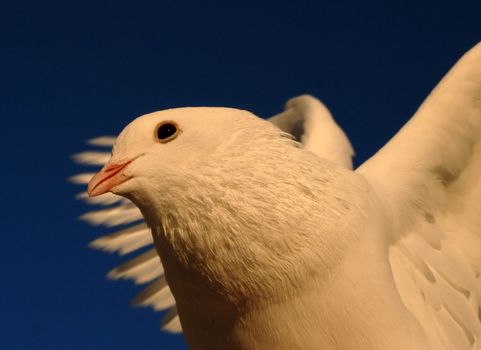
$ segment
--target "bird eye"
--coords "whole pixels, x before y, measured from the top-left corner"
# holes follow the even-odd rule
[[[174,139],[178,134],[179,130],[177,126],[174,122],[170,121],[164,121],[159,124],[156,129],[155,134],[156,140],[160,141],[161,143],[165,143],[170,141]]]

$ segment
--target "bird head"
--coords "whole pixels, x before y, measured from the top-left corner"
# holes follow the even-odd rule
[[[141,116],[128,125],[119,135],[113,149],[111,159],[91,180],[88,186],[89,196],[112,192],[130,199],[142,212],[155,237],[168,244],[168,256],[175,256],[175,261],[216,290],[239,300],[248,295],[278,288],[279,270],[287,276],[299,275],[297,267],[302,264],[307,275],[311,269],[318,269],[318,259],[337,261],[341,250],[338,236],[328,237],[330,232],[338,232],[340,219],[349,210],[349,199],[352,194],[348,171],[322,159],[300,147],[299,143],[272,124],[245,111],[235,109],[198,107],[173,109]],[[311,254],[299,254],[304,251],[316,252]],[[319,236],[318,231],[327,233]]]
[[[224,150],[230,147],[244,147],[245,151],[253,135],[262,134],[263,131],[272,134],[280,134],[278,130],[267,122],[243,110],[224,108],[194,107],[196,108],[178,108],[156,112],[139,117],[129,124],[119,135],[113,148],[111,157],[107,164],[90,181],[88,187],[89,196],[97,196],[107,192],[112,192],[133,199],[139,196],[143,198],[153,190],[152,186],[160,187],[164,186],[164,190],[173,184],[168,180],[178,178],[185,169],[197,166],[197,172],[203,171],[199,166],[203,160],[207,160],[220,150]]]

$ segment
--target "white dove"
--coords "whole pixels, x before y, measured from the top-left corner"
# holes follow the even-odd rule
[[[354,152],[348,139],[342,130],[335,122],[326,107],[316,99],[308,95],[293,98],[287,102],[285,111],[268,119],[282,130],[291,134],[300,142],[305,149],[315,153],[322,158],[331,160],[352,170],[352,158]],[[108,277],[112,279],[132,279],[139,284],[152,283],[134,298],[132,304],[136,306],[151,306],[155,311],[168,310],[161,324],[162,330],[176,333],[182,331],[174,300],[164,276],[164,270],[155,248],[150,250],[110,271]],[[98,210],[84,214],[81,218],[94,225],[102,225],[110,227],[125,224],[130,224],[143,219],[142,214],[130,201],[116,195],[106,194],[96,197],[88,197],[87,192],[82,192],[78,197],[92,204],[115,205],[106,209]],[[92,247],[123,255],[153,244],[152,235],[145,223],[139,223],[115,233],[101,237],[91,243]],[[78,154],[74,157],[77,162],[87,165],[104,165],[110,157],[110,152],[87,151]],[[105,136],[88,141],[91,145],[101,147],[111,147],[115,142],[115,137]],[[94,173],[85,173],[70,178],[75,184],[86,184],[93,177]]]
[[[481,44],[478,44],[451,70],[410,121],[385,147],[354,172],[303,148],[275,126],[245,111],[223,108],[180,108],[150,114],[136,119],[119,135],[108,163],[89,183],[89,195],[94,196],[110,191],[132,200],[140,209],[149,227],[173,294],[187,343],[193,349],[433,349],[481,349],[481,323],[478,315],[481,292],[481,67]]]

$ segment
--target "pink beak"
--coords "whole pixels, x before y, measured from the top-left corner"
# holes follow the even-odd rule
[[[106,193],[110,191],[115,187],[131,178],[126,176],[123,171],[126,166],[132,162],[132,160],[126,161],[128,162],[110,164],[108,163],[90,180],[88,184],[88,195],[91,197],[97,196]]]

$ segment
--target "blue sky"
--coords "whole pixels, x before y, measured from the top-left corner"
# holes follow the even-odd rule
[[[113,283],[105,279],[104,274],[118,262],[119,258],[88,249],[87,243],[106,230],[90,227],[75,219],[88,208],[72,198],[80,190],[65,180],[81,169],[70,162],[69,156],[83,149],[85,139],[104,134],[117,134],[128,121],[141,114],[170,107],[203,105],[239,107],[265,117],[278,112],[289,97],[308,92],[323,100],[349,135],[357,152],[356,163],[361,163],[387,141],[408,119],[439,80],[462,54],[481,39],[481,1],[463,1],[447,4],[438,1],[416,2],[264,2],[260,3],[236,2],[158,1],[48,2],[11,1],[0,4],[0,96],[2,171],[2,208],[0,256],[1,287],[0,300],[0,349],[185,349],[182,337],[166,335],[158,331],[160,316],[149,310],[129,308],[128,303],[138,289],[128,282]]]

